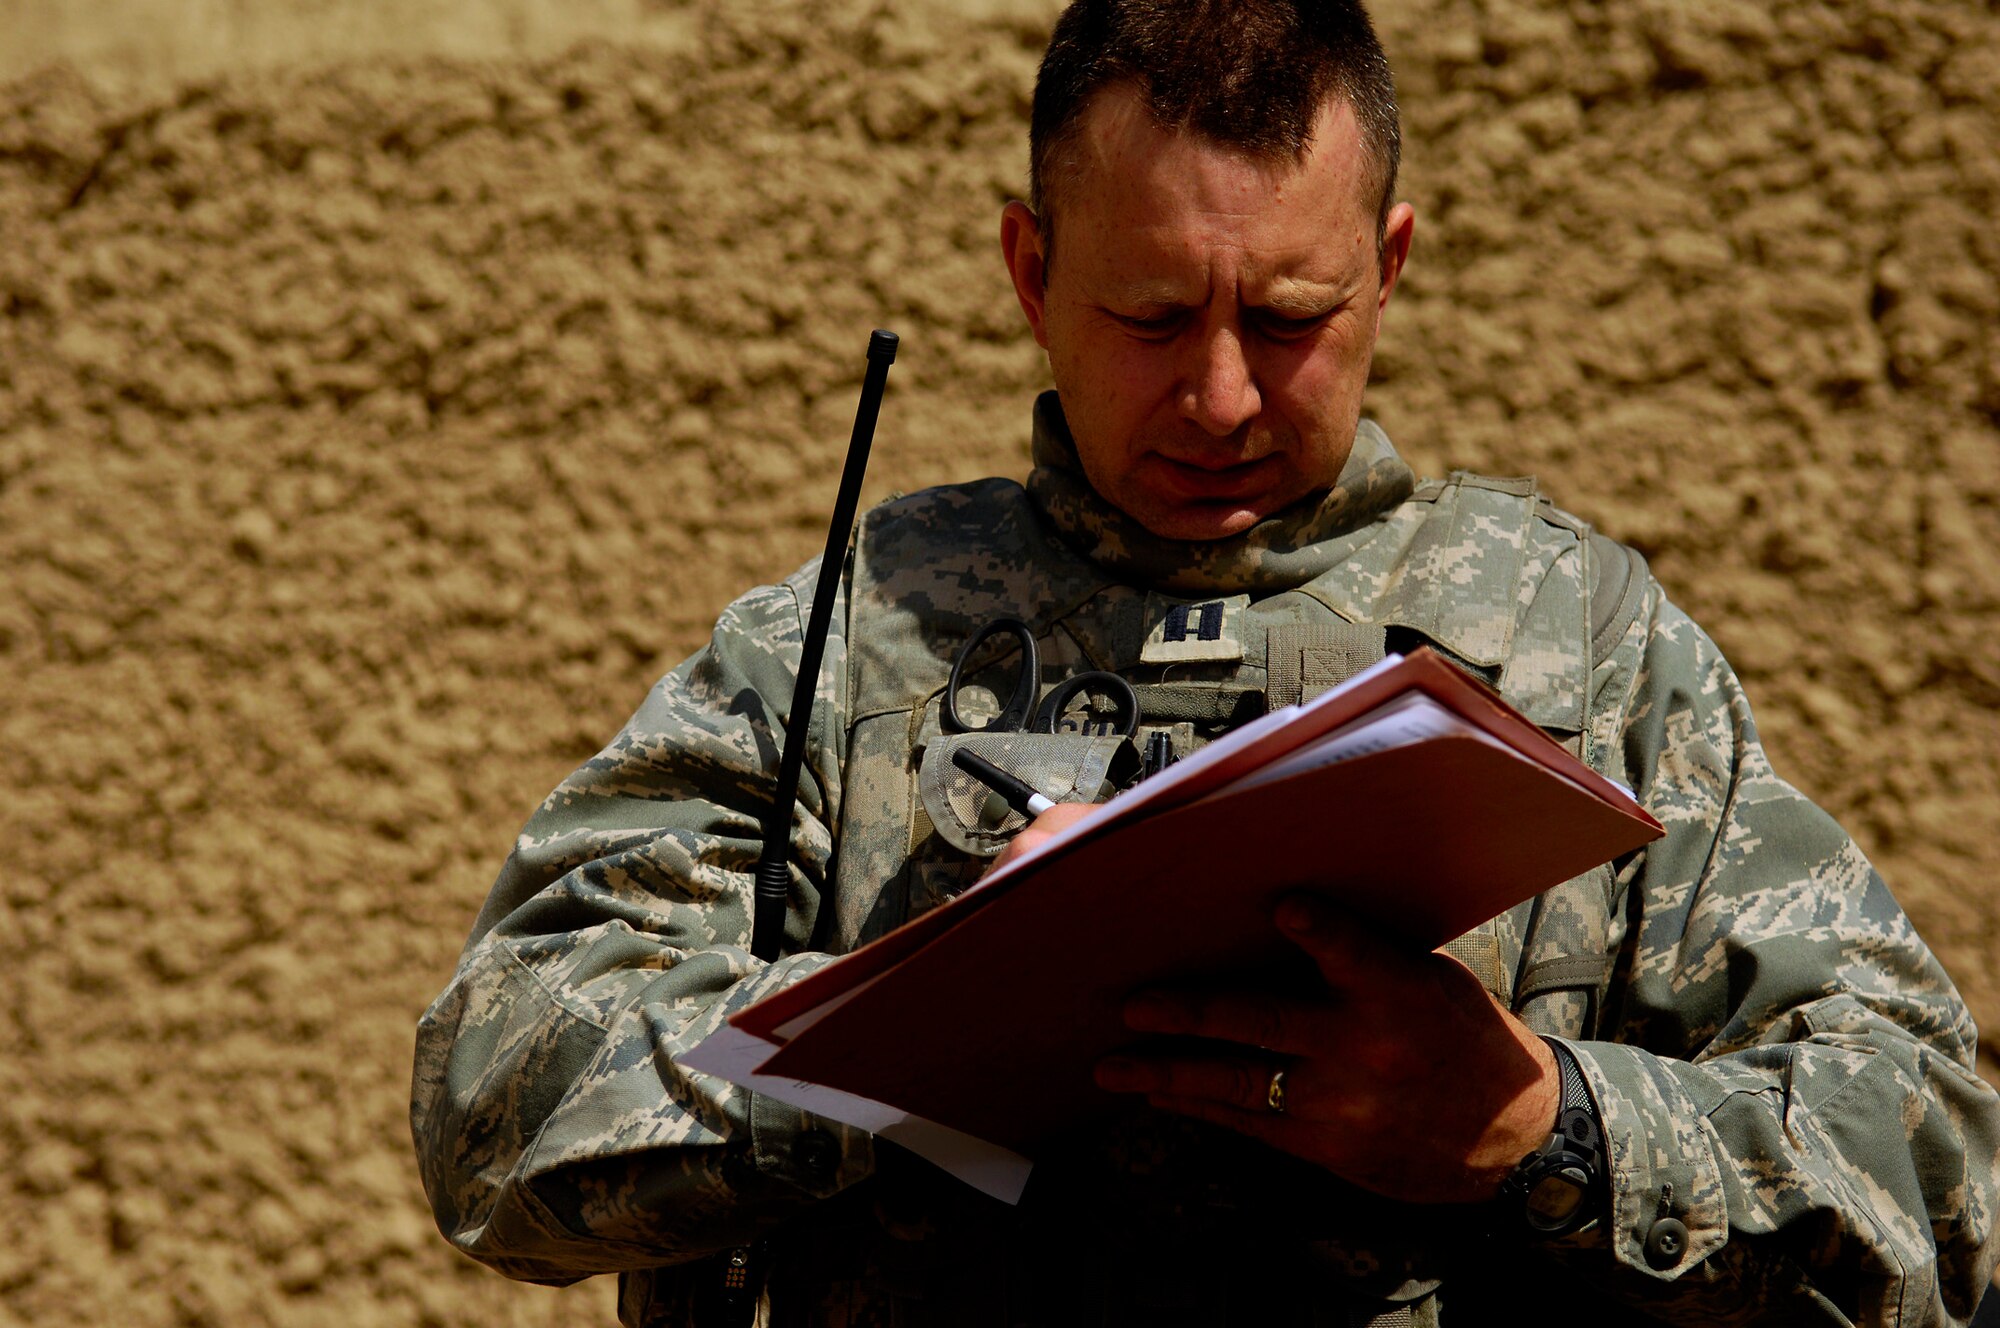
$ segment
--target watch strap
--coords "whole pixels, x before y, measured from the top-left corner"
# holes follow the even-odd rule
[[[1594,1184],[1603,1172],[1604,1146],[1601,1125],[1584,1074],[1573,1052],[1561,1042],[1544,1038],[1558,1064],[1561,1082],[1561,1092],[1555,1133],[1562,1137],[1568,1149],[1586,1155]]]
[[[1544,1144],[1524,1156],[1502,1187],[1502,1204],[1526,1232],[1539,1236],[1562,1235],[1587,1223],[1593,1215],[1602,1191],[1605,1152],[1601,1127],[1581,1066],[1567,1046],[1552,1039],[1545,1039],[1557,1064],[1560,1082],[1557,1118]],[[1560,1200],[1566,1188],[1570,1202]]]
[[[1557,1116],[1572,1109],[1583,1109],[1595,1115],[1594,1104],[1589,1092],[1587,1081],[1573,1052],[1562,1042],[1544,1038],[1558,1064],[1561,1083],[1561,1097]]]

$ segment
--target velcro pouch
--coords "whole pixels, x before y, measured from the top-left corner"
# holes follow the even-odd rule
[[[958,850],[982,859],[996,856],[1029,819],[1013,810],[981,781],[959,768],[952,759],[954,751],[967,747],[1053,801],[1097,802],[1124,784],[1138,764],[1138,755],[1130,740],[1118,735],[1099,735],[973,732],[935,738],[925,746],[917,779],[923,807],[939,835]]]
[[[1385,658],[1385,630],[1381,625],[1332,622],[1273,626],[1267,634],[1267,706],[1271,711],[1307,702]]]

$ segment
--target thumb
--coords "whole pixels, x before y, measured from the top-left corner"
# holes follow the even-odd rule
[[[1018,858],[1068,827],[1101,811],[1104,805],[1092,803],[1058,803],[1039,815],[1012,838],[989,870],[996,869]]]

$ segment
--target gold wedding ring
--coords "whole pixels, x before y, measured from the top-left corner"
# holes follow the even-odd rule
[[[1267,1106],[1272,1113],[1282,1115],[1286,1114],[1286,1069],[1278,1068],[1272,1074],[1268,1083],[1266,1097]]]

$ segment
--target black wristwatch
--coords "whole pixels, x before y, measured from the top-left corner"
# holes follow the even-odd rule
[[[1555,1128],[1545,1143],[1525,1156],[1503,1184],[1499,1202],[1505,1215],[1519,1221],[1522,1230],[1537,1236],[1559,1236],[1580,1228],[1596,1214],[1602,1188],[1604,1149],[1601,1127],[1583,1075],[1572,1053],[1559,1042],[1548,1041],[1561,1073],[1561,1099]]]

